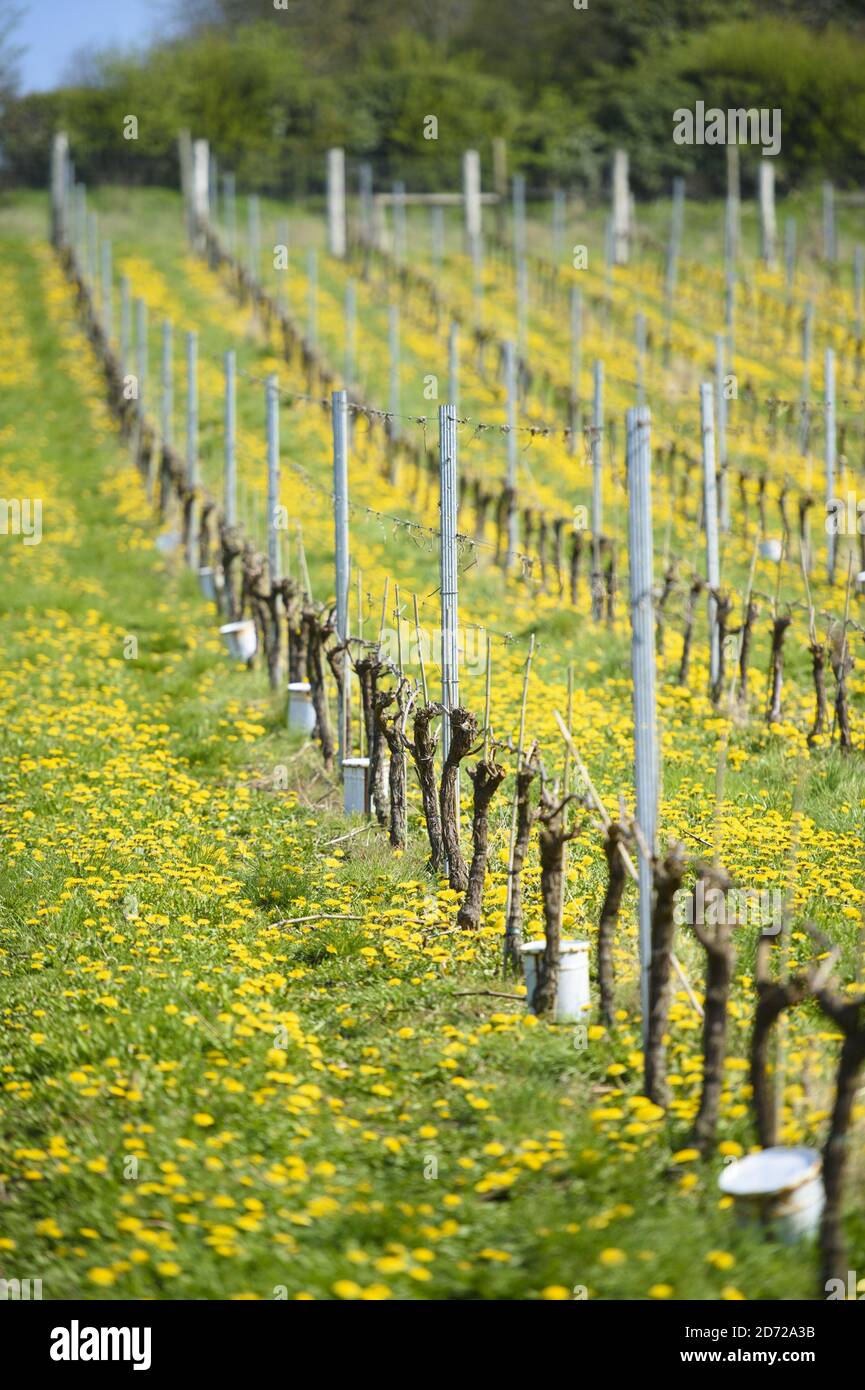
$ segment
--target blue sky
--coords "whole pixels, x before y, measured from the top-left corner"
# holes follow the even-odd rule
[[[58,84],[74,54],[82,48],[141,44],[166,29],[166,8],[162,0],[24,0],[22,19],[16,30],[15,41],[25,49],[19,65],[23,91],[46,90]]]

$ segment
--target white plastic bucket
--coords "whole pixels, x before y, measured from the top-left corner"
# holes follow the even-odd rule
[[[204,597],[216,603],[218,595],[217,577],[215,572],[211,566],[200,566],[198,572],[199,586]]]
[[[766,538],[761,541],[759,547],[761,558],[776,563],[781,561],[783,551],[782,540],[775,538]]]
[[[344,812],[348,814],[359,813],[365,815],[368,811],[368,789],[369,757],[344,759],[342,764],[344,783]]]
[[[806,1147],[774,1146],[749,1155],[727,1166],[719,1176],[719,1186],[722,1192],[733,1197],[737,1217],[744,1223],[760,1222],[769,1225],[774,1235],[783,1243],[790,1244],[815,1233],[818,1228],[825,1198],[821,1172],[822,1160],[818,1151]]]
[[[155,541],[155,546],[160,553],[167,554],[173,553],[178,547],[180,543],[180,538],[179,534],[173,531],[165,531],[158,534]]]
[[[560,943],[560,960],[555,1015],[555,1021],[580,1021],[590,1007],[589,964],[590,943],[564,938]],[[530,1009],[538,978],[538,959],[545,951],[545,940],[528,942],[521,948],[527,993],[527,1003]]]
[[[308,682],[293,682],[288,684],[288,724],[290,729],[307,734],[312,734],[316,724],[316,715],[311,699],[311,688]]]
[[[219,630],[225,642],[231,656],[238,660],[247,661],[255,654],[257,647],[257,638],[253,619],[246,619],[221,626]]]

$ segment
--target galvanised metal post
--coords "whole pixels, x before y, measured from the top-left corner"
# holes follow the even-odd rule
[[[223,177],[223,197],[226,238],[230,254],[236,257],[237,245],[236,190],[236,179],[234,173],[225,173]]]
[[[553,260],[557,265],[562,258],[565,240],[566,218],[566,198],[564,190],[558,187],[553,190],[552,201],[552,254]]]
[[[467,252],[471,258],[477,275],[481,251],[480,244],[482,232],[481,197],[481,179],[480,158],[478,150],[468,149],[463,153],[463,188],[465,243]]]
[[[405,261],[407,250],[406,210],[405,193],[405,184],[401,181],[396,181],[393,186],[393,196],[394,252],[396,261],[401,264]]]
[[[347,280],[344,299],[344,379],[347,391],[351,391],[355,383],[356,363],[356,331],[357,319],[356,288],[353,280]],[[351,448],[353,433],[351,415],[346,411],[346,424],[347,448]]]
[[[636,389],[638,405],[645,405],[645,369],[646,347],[646,321],[645,316],[642,312],[638,312],[635,321],[636,353]]]
[[[439,406],[440,508],[440,558],[442,703],[447,711],[459,705],[458,654],[458,593],[456,536],[457,514],[457,415],[453,402]],[[450,721],[445,717],[442,729],[443,754],[446,759],[450,746]]]
[[[216,155],[211,152],[209,158],[208,195],[208,214],[211,225],[215,228],[218,222],[219,204],[218,165]]]
[[[391,434],[393,439],[397,438],[401,431],[399,416],[400,412],[400,322],[398,305],[391,303],[388,310],[389,394],[389,412],[391,416]]]
[[[863,336],[863,285],[865,285],[865,247],[861,244],[857,244],[854,251],[854,291],[856,334],[857,340],[861,341]]]
[[[362,241],[366,243],[372,243],[374,232],[373,195],[373,173],[372,166],[367,162],[360,164],[358,173],[359,185],[360,217],[360,232]]]
[[[332,392],[333,469],[335,544],[336,624],[339,642],[344,644],[348,636],[348,608],[350,565],[348,514],[348,425],[347,392],[343,389]],[[338,718],[339,764],[341,770],[343,759],[347,756],[344,695],[344,690],[340,693]]]
[[[529,307],[528,306],[528,276],[526,259],[523,255],[518,261],[516,269],[517,328],[517,341],[520,355],[525,357],[527,345]]]
[[[824,181],[823,186],[823,250],[824,260],[831,263],[836,260],[837,252],[835,216],[834,185],[829,181]]]
[[[247,201],[248,225],[248,270],[252,284],[257,286],[260,276],[260,222],[259,199],[257,195],[251,194]]]
[[[354,385],[356,366],[356,329],[357,319],[356,296],[356,288],[353,280],[349,280],[346,285],[344,299],[344,379],[348,390]]]
[[[592,455],[592,510],[591,515],[592,537],[592,617],[598,622],[602,616],[603,602],[601,570],[601,538],[603,522],[602,492],[603,440],[604,419],[603,402],[604,368],[602,360],[596,358],[593,368],[593,406],[591,451]]]
[[[317,348],[318,342],[318,263],[316,250],[312,248],[308,251],[307,264],[308,292],[308,343],[311,348]]]
[[[727,533],[730,529],[730,509],[726,428],[727,418],[725,387],[725,347],[724,336],[719,333],[715,335],[715,407],[718,465],[720,480],[719,518],[721,531]]]
[[[120,282],[120,341],[119,348],[121,377],[125,378],[128,373],[130,358],[132,329],[131,314],[131,302],[130,283],[127,275],[122,275]]]
[[[654,854],[656,846],[658,786],[658,752],[656,718],[655,667],[655,629],[651,492],[651,415],[647,406],[628,409],[626,417],[629,507],[628,512],[635,766],[636,818],[649,852]],[[651,933],[653,878],[652,864],[641,850],[638,863],[639,908],[640,978],[643,1042],[647,1039],[649,1008],[649,974],[651,959]]]
[[[136,342],[138,405],[138,416],[143,422],[146,400],[148,356],[147,327],[147,306],[143,298],[137,298],[136,303]]]
[[[715,688],[720,668],[720,652],[716,597],[720,582],[717,487],[716,480],[715,457],[714,408],[712,383],[704,382],[700,390],[704,504],[703,509],[706,538],[706,564],[708,588],[708,615],[710,646],[710,687]]]
[[[161,354],[161,419],[160,423],[163,447],[170,448],[173,444],[173,326],[170,320],[164,319],[162,325]]]
[[[518,524],[516,504],[516,482],[518,451],[517,428],[517,400],[516,355],[513,341],[507,340],[504,345],[507,422],[507,485],[509,492],[507,524],[508,535],[506,561],[507,568],[511,568],[515,559],[518,540]]]
[[[448,399],[457,414],[459,409],[459,326],[457,321],[453,320],[449,324],[448,341]]]
[[[88,238],[88,258],[87,271],[92,295],[95,299],[97,292],[97,271],[99,252],[98,218],[95,212],[90,212],[88,220],[89,233]]]
[[[441,270],[443,264],[445,247],[445,227],[444,208],[439,205],[433,205],[431,209],[431,243],[433,267],[437,270]]]
[[[109,347],[113,336],[114,326],[113,322],[114,314],[112,255],[112,245],[109,239],[105,238],[102,243],[101,272],[101,302],[103,329],[106,345]]]
[[[683,225],[684,210],[685,183],[683,177],[675,177],[673,182],[670,229],[667,250],[665,277],[665,359],[669,359],[672,313],[677,277],[677,270]],[[727,249],[729,258],[729,234],[728,234]]]
[[[224,380],[225,384],[224,407],[224,513],[226,526],[235,527],[237,523],[237,488],[236,465],[236,356],[234,350],[227,350],[224,357]]]
[[[522,174],[514,174],[512,182],[512,209],[513,219],[512,238],[514,259],[517,264],[524,258],[526,250],[526,190],[525,179]]]
[[[814,309],[813,303],[809,300],[805,307],[802,334],[802,354],[803,366],[800,429],[800,451],[803,456],[808,454],[810,441],[810,407],[811,367]]]
[[[274,373],[267,377],[265,389],[266,397],[267,487],[267,557],[271,586],[280,580],[279,514],[280,458],[279,418],[279,399],[278,378]]]
[[[82,278],[86,272],[87,258],[88,223],[87,210],[87,192],[86,185],[79,183],[76,190],[75,220],[76,224],[76,255],[79,272]]]
[[[788,304],[793,294],[795,278],[797,227],[796,220],[789,216],[785,221],[785,234],[784,239],[785,253],[785,286]]]
[[[186,335],[186,367],[187,389],[186,426],[186,483],[190,491],[197,489],[199,481],[198,471],[198,374],[197,369],[198,347],[198,336],[196,330],[189,330]],[[195,501],[193,499],[189,514],[189,526],[187,536],[187,563],[192,567],[194,563],[197,534],[197,521]]]
[[[58,248],[66,244],[67,237],[66,213],[67,213],[66,199],[68,156],[69,143],[66,133],[58,130],[53,136],[50,184],[51,188],[51,242]]]
[[[580,416],[580,386],[582,370],[582,294],[579,288],[572,286],[570,293],[570,384],[571,410],[569,424],[569,452],[574,455],[577,450],[581,421]]]
[[[328,250],[330,255],[342,259],[346,253],[345,151],[340,147],[334,147],[327,151],[327,216]]]
[[[831,348],[826,348],[824,361],[825,424],[825,478],[827,513],[828,519],[830,506],[834,502],[836,453],[836,403],[835,354]],[[827,579],[830,585],[834,583],[836,555],[836,535],[834,530],[827,526]]]
[[[279,288],[277,296],[278,306],[283,312],[287,311],[288,302],[287,287],[289,273],[288,268],[288,242],[289,238],[288,221],[283,217],[277,220],[276,229],[275,253],[279,254],[281,259],[284,255],[285,266],[280,273],[279,282]]]

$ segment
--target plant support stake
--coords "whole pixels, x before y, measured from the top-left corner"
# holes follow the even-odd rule
[[[347,393],[345,389],[333,391],[332,398],[333,459],[335,546],[336,622],[338,638],[341,645],[347,641],[348,633],[349,559],[348,492],[347,456],[348,450],[348,426]],[[349,662],[345,660],[343,688],[339,690],[338,733],[340,766],[350,750],[346,750],[345,705]]]
[[[635,757],[636,819],[649,854],[654,853],[657,827],[658,757],[656,720],[653,543],[651,502],[651,416],[648,407],[630,408],[627,413],[627,466],[629,499],[628,520],[630,563],[630,596],[632,627],[632,663]],[[651,959],[651,937],[653,869],[646,852],[641,850],[638,867],[639,897],[640,985],[643,1039],[646,1044],[649,1018],[649,974]]]

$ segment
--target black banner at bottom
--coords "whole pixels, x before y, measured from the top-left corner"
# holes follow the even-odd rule
[[[19,1302],[0,1303],[0,1325],[7,1365],[62,1381],[72,1377],[91,1380],[107,1370],[111,1375],[226,1374],[303,1363],[324,1350],[329,1373],[338,1367],[337,1342],[330,1338],[322,1347],[321,1334],[366,1332],[371,1308],[328,1302],[327,1322],[310,1302]],[[865,1319],[857,1301],[840,1300],[827,1302],[715,1303],[604,1302],[578,1301],[539,1308],[531,1330],[567,1327],[577,1334],[575,1368],[602,1361],[608,1372],[651,1371],[656,1375],[680,1367],[699,1376],[704,1369],[758,1366],[770,1371],[802,1367],[822,1375],[858,1361],[865,1332]],[[454,1331],[462,1333],[458,1360],[464,1369],[467,1344],[477,1348],[477,1359],[487,1376],[509,1340],[506,1326],[497,1334],[495,1314],[480,1334],[474,1323],[469,1340],[456,1310]],[[455,1349],[442,1322],[443,1304],[434,1304],[434,1322],[424,1344],[424,1372],[428,1376],[435,1367],[435,1347],[441,1347],[442,1368],[453,1374]],[[382,1366],[387,1359],[383,1347],[353,1337],[342,1342],[351,1371]],[[385,1317],[385,1331],[418,1330],[408,1305],[385,1304],[373,1317]],[[406,1364],[398,1354],[391,1372]]]

